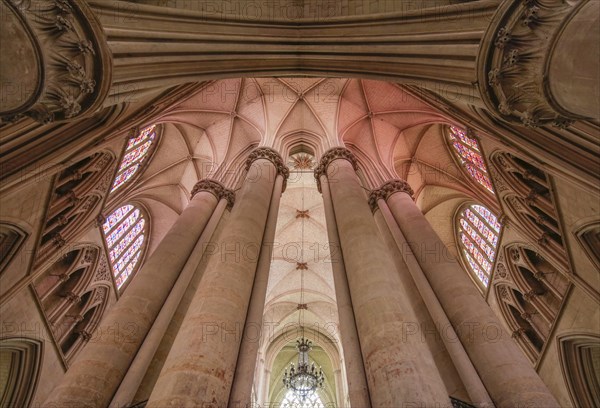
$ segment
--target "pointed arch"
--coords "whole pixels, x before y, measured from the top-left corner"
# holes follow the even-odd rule
[[[74,248],[43,267],[43,271],[33,283],[33,289],[58,349],[65,363],[68,364],[88,341],[99,323],[108,303],[111,291],[105,275],[105,265],[101,257],[100,248],[94,245],[82,244]]]
[[[149,218],[147,212],[139,205],[133,203],[123,205],[114,210],[106,219],[101,228],[116,287],[118,291],[124,290],[126,285],[137,271],[142,263],[148,245],[149,229]]]
[[[51,257],[52,253],[62,247],[80,233],[87,222],[94,218],[98,211],[108,188],[112,174],[114,159],[111,153],[102,151],[84,158],[64,170],[56,176],[42,231],[38,250],[36,256],[38,264]]]
[[[29,407],[36,392],[42,365],[43,349],[43,345],[40,340],[29,338],[5,338],[0,340],[0,371],[4,380],[0,386],[3,392],[0,396],[0,406],[5,407]]]
[[[15,256],[19,251],[29,235],[30,234],[20,227],[12,223],[4,222],[0,222],[0,277],[4,270],[11,262]]]

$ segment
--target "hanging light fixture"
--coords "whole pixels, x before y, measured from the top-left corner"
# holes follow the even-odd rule
[[[318,389],[323,387],[325,378],[321,366],[317,369],[314,363],[310,363],[308,353],[312,348],[312,342],[303,337],[297,341],[297,349],[299,354],[298,359],[298,366],[296,367],[291,363],[289,370],[285,369],[283,380],[285,387],[293,391],[301,400],[304,400]]]
[[[304,267],[297,267],[301,274],[301,279],[300,302],[298,306],[299,314],[299,325],[301,328],[302,334],[301,338],[296,341],[296,347],[298,351],[298,363],[296,367],[292,362],[287,370],[285,368],[283,379],[284,386],[288,389],[293,391],[298,398],[303,401],[318,389],[323,387],[325,379],[321,366],[317,368],[313,362],[311,363],[309,357],[309,352],[312,348],[312,342],[305,338],[304,333],[304,310],[308,309],[304,301],[304,295],[303,291],[304,281],[304,270],[307,269],[304,260],[304,217],[300,217],[302,220],[302,235],[301,262],[296,263]],[[302,210],[298,211],[301,213],[305,212],[304,207],[304,178],[302,178]]]

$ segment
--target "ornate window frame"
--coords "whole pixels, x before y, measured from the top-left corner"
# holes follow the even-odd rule
[[[130,190],[134,183],[145,171],[151,162],[160,145],[164,129],[164,125],[158,123],[154,123],[134,128],[128,135],[126,142],[119,158],[119,163],[115,172],[110,186],[108,192],[108,197],[111,202],[123,197]],[[154,137],[148,149],[139,162],[137,169],[133,173],[130,178],[126,179],[118,188],[113,188],[117,178],[128,169],[133,168],[134,162],[123,169],[120,169],[127,154],[141,146],[137,145],[128,147],[130,142],[140,136],[142,131],[154,125]]]
[[[146,207],[141,203],[137,201],[129,201],[113,207],[109,214],[99,226],[100,231],[109,266],[114,287],[117,294],[122,294],[133,278],[145,261],[149,245],[149,241],[151,233],[151,223],[150,214]],[[132,261],[132,259],[128,261],[123,269],[119,274],[115,275],[115,263],[126,254],[129,248],[132,248],[135,241],[143,236],[143,242],[138,250],[134,251],[132,257],[139,252],[139,257],[123,282],[119,285],[118,278],[124,273],[125,269]],[[126,221],[127,218],[133,215],[136,210],[139,211],[139,215],[123,233],[121,233],[113,245],[109,245],[107,236]],[[108,218],[116,211],[127,206],[133,206],[122,218],[105,232],[105,226],[108,222]],[[113,261],[111,253],[119,243],[130,233],[134,235],[134,240],[128,245],[117,253]],[[135,228],[142,219],[144,224],[140,232],[134,233]]]
[[[102,248],[93,243],[79,243],[64,252],[46,261],[40,269],[40,273],[32,283],[31,288],[42,312],[55,346],[64,366],[68,368],[70,362],[91,338],[107,308],[110,297],[110,284],[106,271],[106,263],[103,257]]]
[[[479,137],[472,134],[472,131],[468,127],[448,124],[444,126],[444,138],[450,154],[456,165],[459,167],[470,183],[476,186],[478,191],[484,191],[488,197],[491,196],[496,197],[496,190],[494,186],[493,179],[489,169],[489,166],[482,148]],[[453,135],[452,128],[456,128],[465,132],[466,136],[476,141],[477,146],[474,147],[460,140],[455,141],[470,150],[475,154],[479,155],[483,164],[483,169],[477,165],[476,171],[484,171],[484,175],[487,179],[492,190],[477,180],[467,169],[466,162],[455,147],[453,139],[457,139]]]
[[[94,218],[102,205],[106,194],[106,190],[112,179],[112,167],[115,161],[113,154],[106,150],[99,150],[78,160],[57,174],[54,178],[52,192],[46,210],[43,227],[37,242],[36,257],[36,265],[38,266],[85,230],[90,220]]]
[[[499,257],[494,280],[494,291],[503,317],[512,332],[512,336],[520,346],[533,364],[538,364],[548,346],[550,338],[570,289],[572,285],[567,278],[567,272],[551,258],[547,258],[537,251],[534,245],[524,242],[512,242],[503,246]],[[519,316],[509,312],[511,307]],[[536,341],[540,343],[537,347]]]
[[[487,275],[488,281],[487,285],[480,279],[476,272],[471,266],[466,254],[467,249],[464,244],[461,236],[462,228],[461,221],[466,210],[476,206],[482,207],[488,211],[493,215],[496,216],[488,207],[475,201],[470,200],[464,202],[458,206],[453,217],[454,221],[454,237],[459,254],[460,262],[463,267],[473,282],[484,295],[491,287],[493,274],[500,250],[500,246],[503,230],[502,224],[498,221],[500,225],[499,231],[495,234],[497,238],[496,243],[491,249],[494,253],[494,258],[492,261],[486,254],[486,260],[490,261],[489,274],[484,270],[481,272]],[[496,232],[494,227],[490,228],[492,233]],[[486,226],[491,227],[488,222],[484,220]],[[477,261],[473,259],[480,268],[481,266]],[[486,240],[486,245],[489,246],[490,242]],[[479,247],[480,252],[486,253]],[[477,230],[478,235],[483,236]],[[471,242],[476,243],[471,238]]]

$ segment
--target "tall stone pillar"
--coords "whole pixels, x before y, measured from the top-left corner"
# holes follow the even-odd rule
[[[244,340],[241,345],[228,407],[237,407],[242,408],[251,406],[251,396],[258,353],[263,334],[262,327],[265,302],[274,240],[275,236],[280,199],[283,190],[284,178],[283,174],[278,174],[274,187],[256,273],[244,329]]]
[[[344,358],[350,403],[352,407],[370,408],[371,405],[359,340],[345,266],[342,254],[338,231],[328,180],[326,174],[320,174],[320,186],[323,197],[329,244],[331,252],[331,263],[335,289],[338,312],[339,328],[341,341],[344,352]],[[346,398],[342,394],[341,398]]]
[[[200,273],[198,267],[202,257],[226,209],[231,209],[234,202],[234,192],[224,189],[220,193],[221,198],[211,217],[194,248],[186,264],[152,326],[129,369],[111,402],[111,407],[124,407],[131,404],[136,394],[168,328],[194,275]],[[192,192],[192,196],[198,193],[195,188]]]
[[[202,180],[195,185],[196,194],[160,243],[152,255],[139,270],[119,300],[103,319],[94,336],[66,373],[62,381],[44,403],[45,407],[70,407],[95,408],[108,406],[112,398],[154,321],[210,218],[224,189],[219,183],[211,180]]]
[[[352,153],[344,148],[332,148],[324,154],[315,173],[318,182],[322,174],[327,175],[346,270],[354,314],[362,352],[372,407],[400,407],[412,404],[419,406],[449,406],[449,399],[431,354],[424,343],[406,335],[405,324],[415,322],[414,313],[403,295],[404,290],[394,264],[375,224],[362,187],[356,174],[356,161]]]
[[[472,404],[479,408],[492,408],[494,405],[478,374],[468,356],[461,342],[456,340],[457,336],[443,309],[412,252],[406,250],[408,244],[402,232],[396,222],[385,200],[392,193],[398,191],[405,191],[412,196],[413,192],[408,184],[399,180],[385,185],[389,188],[373,190],[369,197],[369,202],[377,223],[381,229],[386,229],[384,236],[391,241],[390,245],[395,246],[405,263],[410,274],[407,278],[412,279],[422,300],[436,328],[441,341],[457,371],[461,381],[465,388]],[[414,332],[418,336],[423,336],[423,332]]]
[[[255,275],[259,255],[272,196],[278,174],[286,179],[289,172],[278,153],[271,148],[256,148],[250,155],[246,164],[247,173],[243,185],[237,194],[236,203],[229,218],[227,227],[217,241],[207,249],[208,262],[205,272],[164,365],[148,403],[147,407],[160,408],[173,406],[182,407],[227,407]]]
[[[458,262],[446,255],[445,246],[422,213],[411,198],[409,188],[398,188],[398,185],[408,186],[405,182],[398,180],[385,183],[380,189],[386,192],[388,206],[406,238],[408,245],[450,321],[497,408],[523,406],[545,408],[560,406],[509,334],[504,331],[500,322]]]

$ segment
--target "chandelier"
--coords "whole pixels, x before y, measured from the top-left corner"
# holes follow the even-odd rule
[[[290,363],[289,370],[285,369],[283,377],[283,382],[285,387],[290,390],[302,401],[313,394],[317,389],[323,387],[325,378],[321,367],[316,368],[314,362],[311,363],[309,359],[309,352],[312,348],[312,342],[307,339],[304,335],[304,315],[303,311],[307,309],[307,304],[304,303],[304,270],[308,269],[304,260],[304,222],[305,216],[302,216],[302,238],[301,261],[297,263],[297,268],[300,272],[301,283],[300,286],[300,303],[298,304],[299,316],[298,324],[302,331],[302,335],[300,339],[296,340],[298,353],[298,364],[295,368],[294,363]],[[304,201],[304,178],[302,178],[302,210],[296,210],[301,214],[308,214],[308,210],[305,210]]]
[[[316,368],[314,362],[309,365],[309,358],[308,353],[312,348],[312,342],[303,337],[297,341],[298,357],[298,365],[296,368],[292,362],[289,371],[287,369],[284,371],[283,382],[286,387],[291,390],[302,400],[313,393],[319,388],[323,387],[325,378],[321,367]]]

